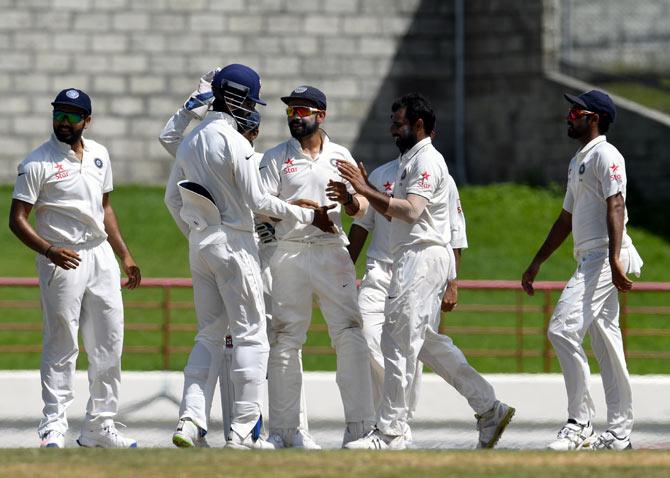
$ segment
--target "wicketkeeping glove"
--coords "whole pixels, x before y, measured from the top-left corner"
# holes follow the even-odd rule
[[[255,226],[255,230],[258,236],[261,243],[266,244],[278,241],[277,240],[275,234],[275,229],[273,225],[267,222],[257,223]]]
[[[197,119],[202,120],[214,101],[214,96],[211,89],[211,82],[214,76],[221,68],[217,68],[206,73],[200,78],[198,87],[184,103],[184,108],[190,112]]]

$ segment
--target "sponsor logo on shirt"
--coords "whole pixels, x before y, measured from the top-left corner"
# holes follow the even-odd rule
[[[297,166],[294,166],[294,158],[288,158],[284,163],[283,168],[282,170],[285,175],[291,174],[297,172],[298,170]]]
[[[421,178],[417,183],[419,187],[426,190],[431,188],[431,185],[429,181],[430,174],[426,171],[425,171],[421,174]]]
[[[618,173],[617,172],[619,168],[618,164],[613,163],[610,167],[611,172],[610,177],[609,175],[611,181],[615,181],[620,182],[622,179],[622,175]]]
[[[63,179],[69,176],[69,172],[65,170],[63,165],[61,164],[63,163],[57,163],[56,162],[55,167],[57,171],[55,175],[55,178],[59,180]]]
[[[383,184],[384,191],[383,191],[387,196],[392,197],[393,197],[393,191],[394,183],[387,181],[387,182]]]

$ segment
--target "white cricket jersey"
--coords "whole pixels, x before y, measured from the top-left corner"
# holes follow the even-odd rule
[[[569,166],[567,188],[563,205],[563,209],[572,214],[572,233],[575,252],[606,246],[609,242],[607,223],[607,198],[622,192],[625,201],[626,191],[626,175],[624,158],[614,146],[606,141],[606,137],[602,135],[594,139],[582,148],[572,159]],[[624,226],[622,242],[622,247],[628,247],[632,242],[626,231],[625,225],[628,219],[627,212],[624,207]]]
[[[111,165],[107,149],[95,141],[82,138],[84,148],[82,161],[78,159],[70,145],[60,142],[53,133],[51,138],[30,153],[18,166],[18,173],[12,198],[34,205],[37,233],[47,241],[54,244],[84,244],[90,241],[100,241],[107,238],[104,225],[103,194],[112,191],[113,186]]]
[[[423,212],[415,222],[411,224],[399,219],[394,218],[391,222],[391,230],[390,251],[394,254],[400,249],[407,246],[419,244],[448,246],[451,240],[451,233],[449,221],[449,209],[448,198],[449,194],[448,179],[449,175],[447,166],[442,155],[433,147],[430,138],[425,138],[402,155],[394,187],[394,197],[398,199],[407,199],[407,194],[414,194],[424,197],[428,201]]]
[[[247,139],[237,132],[235,120],[227,113],[210,111],[202,122],[184,137],[177,151],[177,156],[167,185],[165,201],[173,216],[183,230],[178,214],[182,204],[177,182],[183,179],[195,182],[205,187],[211,194],[221,214],[222,224],[243,231],[253,232],[253,218],[252,211],[287,220],[309,223],[313,220],[313,211],[288,204],[266,193],[261,186],[257,163],[254,159],[254,151]]]
[[[450,245],[453,249],[464,249],[468,247],[466,231],[466,224],[464,215],[457,186],[452,176],[449,174],[447,178],[448,186],[449,220],[451,236]]]
[[[276,232],[278,240],[298,242],[317,242],[321,244],[335,244],[348,245],[348,239],[341,226],[341,205],[328,199],[325,192],[329,181],[343,181],[337,170],[337,160],[344,160],[356,165],[356,163],[347,149],[330,141],[327,135],[322,132],[322,150],[315,160],[302,150],[299,141],[293,138],[266,151],[261,162],[260,171],[263,183],[268,192],[286,201],[298,199],[309,199],[317,202],[321,205],[336,204],[335,208],[331,209],[328,214],[338,231],[336,234],[324,232],[312,225],[300,224],[292,220],[284,220],[276,224]],[[347,187],[350,193],[356,193],[348,182]]]

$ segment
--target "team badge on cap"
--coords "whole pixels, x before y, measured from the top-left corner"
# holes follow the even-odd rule
[[[77,99],[79,96],[79,92],[73,89],[66,91],[66,96],[69,98],[73,99]]]
[[[295,88],[293,92],[298,94],[301,93],[303,93],[308,90],[307,89],[305,86],[300,86],[296,88]]]

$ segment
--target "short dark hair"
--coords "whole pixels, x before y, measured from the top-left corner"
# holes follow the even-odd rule
[[[412,127],[418,119],[423,119],[424,131],[426,135],[430,135],[434,129],[436,120],[434,112],[430,103],[424,96],[418,93],[410,93],[403,96],[394,102],[391,109],[394,113],[405,107],[405,115]]]

